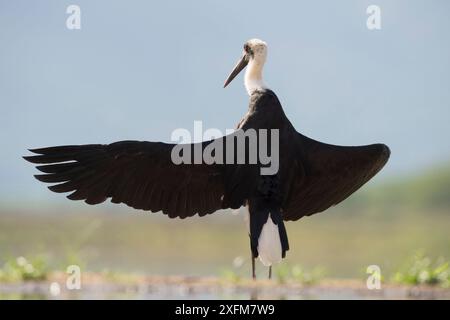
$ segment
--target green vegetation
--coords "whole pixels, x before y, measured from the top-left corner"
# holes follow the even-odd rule
[[[134,284],[139,282],[139,281],[142,277],[143,276],[138,274],[132,273],[128,273],[113,271],[107,269],[103,269],[99,274],[102,278],[109,281],[113,283],[128,284]]]
[[[292,266],[287,263],[283,263],[273,268],[275,272],[275,277],[279,283],[285,283],[289,281],[294,281],[302,284],[309,285],[315,284],[319,282],[325,275],[325,269],[322,267],[315,267],[311,270],[307,270],[303,267],[299,265],[294,265]]]
[[[62,201],[63,205],[47,207],[36,206],[25,209],[19,206],[15,209],[0,206],[0,281],[18,281],[42,277],[45,273],[38,270],[64,270],[70,264],[78,264],[83,271],[101,273],[105,268],[111,271],[107,275],[112,278],[123,278],[126,274],[206,276],[214,275],[238,255],[245,258],[237,259],[232,267],[223,269],[220,274],[224,278],[234,282],[249,278],[251,267],[249,256],[248,236],[243,216],[230,214],[226,209],[216,214],[182,220],[170,219],[160,214],[146,213],[123,206],[103,205],[91,207],[82,203]],[[286,223],[291,248],[283,265],[274,267],[273,278],[281,282],[288,280],[310,283],[320,280],[321,274],[314,267],[320,265],[327,269],[327,278],[360,278],[368,266],[374,264],[379,265],[387,281],[392,280],[390,276],[396,273],[396,281],[403,283],[436,283],[445,286],[445,281],[439,280],[445,272],[445,262],[430,261],[427,272],[412,273],[417,276],[409,276],[409,267],[398,252],[413,252],[421,247],[431,257],[445,256],[450,250],[450,164],[418,175],[384,182],[371,182],[343,203],[322,213],[293,222]],[[25,256],[35,270],[30,273],[17,263],[17,259],[10,257]],[[258,279],[267,279],[267,270],[257,262]],[[40,268],[40,263],[28,258],[36,255],[43,252],[45,258]],[[395,268],[404,264],[402,269]]]
[[[418,175],[401,178],[398,178],[370,188],[365,188],[348,199],[343,205],[347,209],[360,209],[377,208],[377,215],[381,209],[385,212],[391,212],[400,208],[414,209],[415,212],[432,211],[432,212],[449,213],[450,209],[450,163],[435,167]]]
[[[222,268],[222,269],[220,272],[220,277],[226,281],[228,282],[237,283],[242,280],[242,276],[239,274],[234,270],[230,268]]]
[[[8,257],[2,260],[0,256],[0,261],[4,261],[3,266],[0,267],[0,282],[14,282],[47,280],[50,273],[58,271],[66,271],[67,266],[75,264],[84,269],[82,260],[78,254],[73,251],[67,251],[64,259],[59,264],[52,263],[51,257],[47,254],[30,255],[31,257],[20,256],[16,257]]]
[[[8,259],[0,270],[0,282],[13,282],[33,280],[37,281],[46,279],[49,271],[47,266],[46,259],[42,256],[36,256],[29,260],[22,256],[12,259]]]
[[[450,268],[449,261],[440,258],[434,261],[423,253],[423,251],[419,251],[412,257],[396,272],[392,278],[394,282],[402,284],[413,285],[419,285],[423,284],[432,285],[438,285],[445,288],[450,288]]]
[[[400,266],[400,267],[389,279],[394,283],[405,285],[434,285],[446,288],[450,288],[450,263],[442,258],[434,260],[425,255],[423,251],[419,251]],[[41,255],[28,259],[22,256],[12,259],[7,259],[0,271],[0,282],[42,281],[47,279],[50,273],[56,271],[49,268],[47,259]],[[305,285],[311,285],[316,284],[324,278],[326,270],[322,267],[315,267],[309,270],[299,265],[291,265],[287,262],[283,262],[273,267],[273,276],[276,281],[281,284],[290,283],[297,283]],[[249,279],[248,273],[250,269],[249,262],[241,257],[236,257],[233,261],[233,268],[225,268],[221,270],[221,277],[227,282],[238,283],[244,279]],[[142,276],[135,273],[127,273],[107,270],[105,269],[97,274],[104,279],[116,283],[128,284],[138,282]],[[258,279],[264,279],[267,277],[267,268],[259,268]]]
[[[226,281],[232,282],[235,283],[240,281],[243,279],[248,278],[244,275],[247,274],[248,276],[251,267],[249,263],[242,257],[238,256],[239,257],[235,257],[232,264],[232,268],[221,268],[220,273],[221,278],[222,278]]]
[[[289,282],[294,282],[308,285],[317,283],[325,276],[325,269],[321,267],[315,267],[311,270],[307,270],[299,265],[291,265],[286,262],[282,262],[281,264],[273,266],[273,277],[277,282],[281,284]],[[220,273],[221,276],[224,280],[232,282],[238,282],[244,279],[248,279],[251,266],[241,257],[236,257],[233,262],[233,268],[223,268]],[[257,276],[260,279],[264,279],[269,275],[260,272]],[[267,272],[268,268],[264,268],[261,271]]]

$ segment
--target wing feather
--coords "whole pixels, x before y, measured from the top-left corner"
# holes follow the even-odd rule
[[[304,216],[308,216],[325,210],[343,201],[373,177],[385,165],[390,155],[390,149],[385,144],[375,144],[363,146],[339,146],[322,143],[298,134],[295,148],[296,168],[287,197],[284,202],[283,210],[284,220],[297,220]]]
[[[137,209],[156,211],[162,211],[171,218],[192,216],[196,214],[203,215],[211,213],[222,208],[222,196],[225,192],[222,172],[217,165],[188,165],[184,164],[176,165],[171,161],[171,151],[174,145],[162,143],[131,141],[123,141],[107,145],[95,144],[51,147],[29,150],[37,155],[23,157],[29,161],[38,165],[37,169],[43,173],[35,176],[39,181],[53,184],[48,188],[52,191],[60,193],[71,192],[67,197],[72,200],[83,200],[89,204],[98,204],[110,198],[112,203],[124,203]]]

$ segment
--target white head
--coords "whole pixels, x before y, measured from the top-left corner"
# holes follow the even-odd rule
[[[250,62],[254,61],[255,63],[264,64],[267,56],[267,43],[259,39],[252,39],[247,41],[244,45],[244,54],[247,53],[250,55]]]
[[[242,70],[248,65],[245,76],[245,86],[249,95],[250,95],[256,90],[266,88],[263,82],[262,77],[262,71],[267,55],[267,45],[264,41],[257,39],[251,39],[244,44],[244,48],[242,56],[240,60],[235,67],[225,82],[224,87],[226,87],[237,75]]]

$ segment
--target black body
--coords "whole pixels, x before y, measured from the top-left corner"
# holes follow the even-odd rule
[[[390,153],[389,148],[382,144],[348,147],[325,144],[306,137],[297,132],[288,120],[276,95],[271,90],[259,90],[252,94],[247,115],[239,122],[238,129],[280,129],[280,164],[278,173],[273,176],[260,176],[260,165],[192,164],[173,165],[171,157],[172,144],[154,142],[122,141],[107,145],[99,144],[52,147],[30,150],[38,155],[24,157],[30,162],[41,165],[36,167],[45,174],[36,175],[37,180],[56,184],[48,188],[55,192],[73,192],[67,197],[72,200],[83,200],[89,204],[98,204],[110,198],[113,203],[124,203],[134,208],[153,211],[160,211],[172,218],[184,218],[198,214],[202,216],[226,208],[238,208],[247,204],[250,212],[251,244],[253,255],[258,256],[257,245],[262,226],[270,212],[273,222],[279,226],[283,255],[289,247],[283,221],[294,220],[322,211],[342,201],[358,189],[378,172],[388,160]],[[209,145],[209,141],[201,143],[203,148]]]

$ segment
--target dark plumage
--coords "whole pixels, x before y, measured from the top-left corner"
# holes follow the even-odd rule
[[[226,208],[237,208],[247,205],[250,213],[250,239],[253,258],[258,256],[258,240],[262,229],[270,214],[274,224],[278,225],[283,258],[289,246],[283,221],[294,220],[320,212],[344,200],[375,175],[386,163],[391,152],[385,144],[375,144],[363,146],[335,146],[313,140],[297,132],[287,118],[275,93],[268,89],[258,89],[251,94],[248,114],[239,122],[238,129],[279,129],[279,169],[276,175],[264,176],[260,174],[260,164],[173,164],[171,158],[172,144],[154,142],[122,141],[106,145],[98,144],[51,147],[29,150],[37,155],[23,157],[37,165],[37,169],[44,173],[34,176],[40,181],[53,184],[48,189],[60,193],[71,192],[67,197],[72,200],[83,200],[89,204],[98,204],[110,198],[112,203],[124,203],[134,208],[155,212],[160,211],[172,218],[185,218],[197,214],[201,216]],[[213,141],[200,143],[203,149]],[[223,142],[226,156],[227,150],[223,137],[217,140]]]
[[[212,213],[220,209],[235,208],[245,205],[247,200],[259,192],[255,182],[266,177],[261,176],[257,167],[252,165],[186,164],[177,165],[173,164],[170,157],[173,144],[154,142],[122,141],[106,145],[98,144],[51,147],[29,150],[37,155],[23,157],[28,161],[40,165],[36,168],[44,173],[35,176],[39,181],[55,184],[48,188],[57,193],[72,192],[67,197],[72,200],[84,200],[89,204],[98,204],[110,198],[113,203],[124,203],[134,208],[153,211],[161,211],[171,217],[185,218],[197,214],[201,216]],[[337,146],[321,143],[298,133],[287,119],[275,94],[269,90],[253,92],[247,116],[241,120],[238,128],[245,130],[249,128],[280,129],[280,168],[278,174],[279,181],[275,193],[279,199],[284,220],[297,220],[304,216],[320,212],[344,200],[371,178],[384,166],[390,155],[388,147],[382,144],[352,147]],[[203,148],[211,142],[203,142]]]
[[[39,181],[56,184],[48,188],[57,193],[72,192],[67,198],[73,200],[84,200],[89,204],[98,204],[109,198],[115,203],[124,203],[136,209],[150,210],[154,212],[161,211],[171,217],[188,217],[197,213],[201,216],[226,208],[239,208],[256,190],[248,189],[251,180],[265,179],[253,165],[187,164],[174,165],[170,157],[173,144],[156,142],[122,141],[106,145],[98,144],[51,147],[29,150],[37,155],[23,157],[29,161],[40,166],[36,168],[45,174],[34,175]],[[276,96],[271,90],[257,91],[252,95],[248,114],[240,123],[238,128],[245,130],[249,128],[280,129],[280,166],[278,191],[281,195],[281,205],[284,220],[297,220],[304,216],[320,212],[345,199],[376,174],[384,165],[390,156],[389,148],[382,144],[352,147],[337,146],[321,143],[296,132],[286,117]],[[232,191],[237,187],[242,194],[237,195]],[[210,143],[204,142],[203,147]]]

